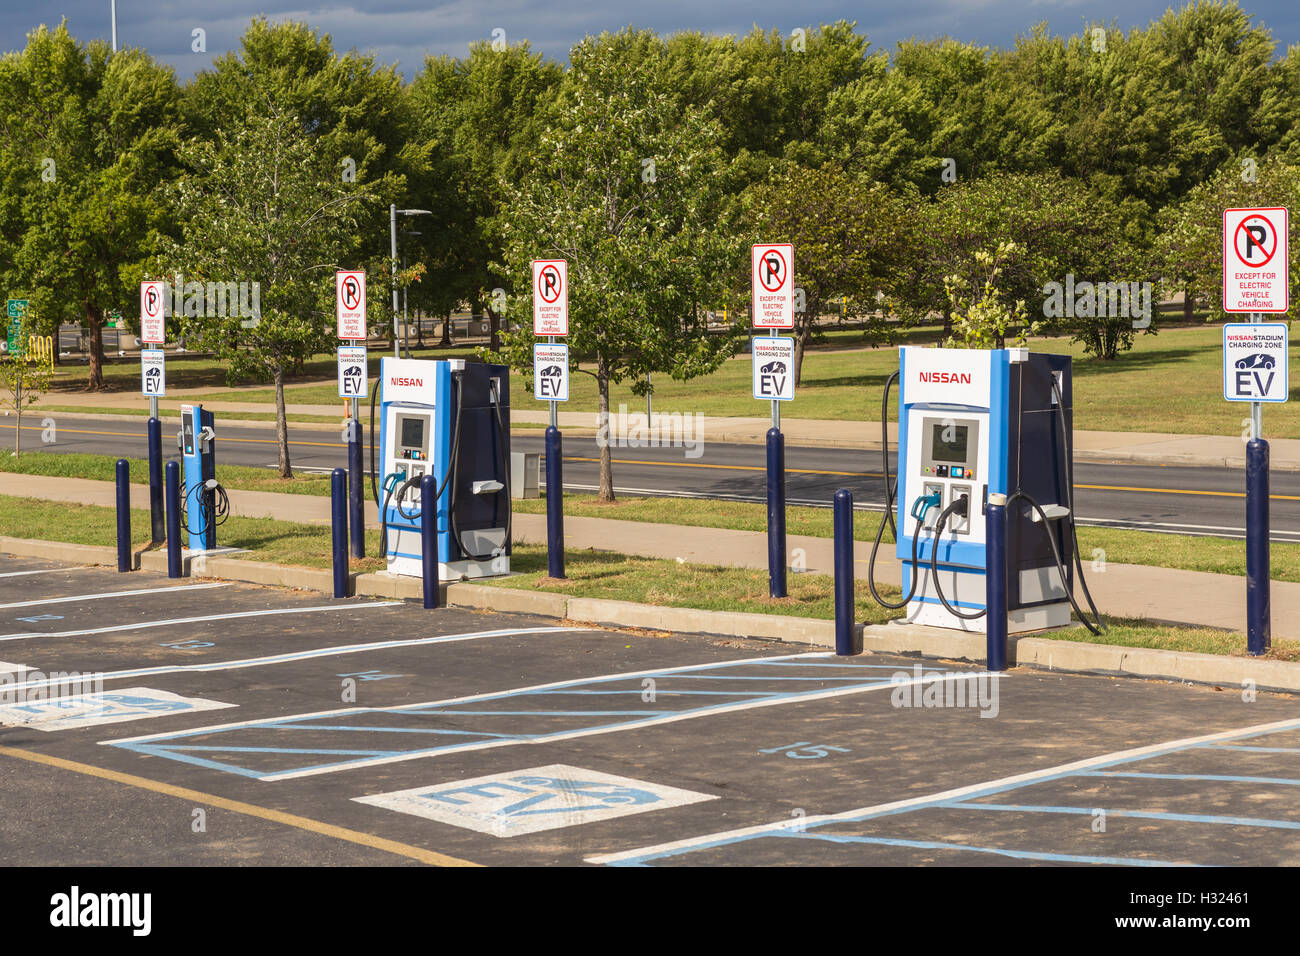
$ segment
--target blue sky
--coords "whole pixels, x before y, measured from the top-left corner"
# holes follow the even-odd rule
[[[744,33],[755,25],[787,34],[796,27],[854,18],[875,47],[891,48],[899,39],[947,36],[993,46],[1009,46],[1035,23],[1045,21],[1054,33],[1079,33],[1087,23],[1102,22],[1126,29],[1147,24],[1168,9],[1168,0],[900,0],[851,3],[809,0],[794,6],[786,0],[661,0],[657,2],[610,0],[595,5],[579,0],[341,0],[314,3],[304,0],[117,0],[119,45],[142,46],[186,78],[209,64],[213,56],[236,46],[251,17],[262,13],[274,20],[299,19],[331,34],[337,48],[372,52],[382,64],[396,63],[409,80],[428,54],[464,55],[471,41],[491,39],[494,29],[503,29],[508,42],[530,41],[534,48],[560,60],[581,36],[632,24],[665,33],[689,29],[714,33]],[[83,41],[110,36],[110,0],[4,0],[0,5],[0,51],[21,49],[27,32],[43,22],[53,27],[65,16],[74,35]],[[1294,0],[1247,0],[1241,6],[1272,32],[1280,53],[1300,40],[1300,4]],[[194,29],[205,30],[206,52],[192,52]]]

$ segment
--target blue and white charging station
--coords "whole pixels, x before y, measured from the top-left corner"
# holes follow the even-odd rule
[[[907,621],[982,633],[986,632],[986,512],[990,494],[1008,495],[1006,557],[1008,632],[1017,632],[1069,625],[1071,608],[1080,611],[1073,597],[1073,561],[1081,580],[1072,501],[1072,389],[1070,356],[1031,353],[1026,349],[977,350],[901,347],[896,525],[905,604]]]
[[[509,573],[511,501],[510,496],[509,367],[453,360],[420,360],[383,358],[376,393],[381,409],[382,483],[375,491],[385,538],[383,547],[389,573],[416,576],[422,575],[421,524],[425,502],[420,501],[420,478],[431,474],[436,484],[436,548],[439,580],[454,581]]]
[[[218,493],[224,503],[225,496],[215,478],[215,438],[213,413],[197,405],[181,405],[181,429],[178,435],[178,445],[183,461],[183,484],[181,496],[191,551],[210,550],[216,548],[216,526],[224,516],[225,508],[217,509]]]

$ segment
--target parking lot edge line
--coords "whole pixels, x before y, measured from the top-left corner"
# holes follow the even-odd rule
[[[98,592],[49,598],[4,604],[0,604],[0,609],[13,609],[44,605],[114,598],[162,594],[172,592],[185,592],[233,586],[233,582],[216,582],[176,586],[168,586],[116,591]]]
[[[588,857],[585,862],[596,864],[634,864],[649,859],[683,853],[770,834],[780,834],[793,828],[818,826],[840,822],[859,822],[866,819],[1019,788],[1025,785],[1078,774],[1084,771],[1192,748],[1215,741],[1237,739],[1300,727],[1300,719],[1278,721],[1103,754],[1041,769],[972,784],[936,793],[829,814],[786,819],[725,831],[721,831],[666,843]]]
[[[108,769],[16,748],[0,746],[0,755],[44,765],[125,785],[253,817],[364,846],[439,867],[477,867],[481,864],[304,817]]]
[[[86,570],[90,566],[78,566],[74,567],[64,567],[8,572],[0,573],[0,578],[5,578],[34,575],[82,570]]]

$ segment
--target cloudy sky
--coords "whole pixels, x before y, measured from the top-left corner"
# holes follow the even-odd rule
[[[372,52],[381,63],[396,63],[409,80],[427,54],[465,55],[470,41],[490,39],[499,28],[511,44],[527,38],[537,50],[564,60],[571,45],[584,35],[634,24],[664,33],[689,30],[717,33],[744,33],[755,25],[787,34],[796,27],[854,18],[876,48],[891,48],[899,39],[947,36],[994,46],[1008,46],[1036,22],[1045,21],[1054,33],[1078,33],[1086,23],[1103,22],[1127,29],[1156,19],[1169,5],[1168,0],[859,0],[808,0],[795,6],[784,0],[606,0],[596,3],[578,0],[324,0],[117,0],[119,46],[142,46],[186,77],[207,66],[214,55],[235,47],[250,18],[261,13],[274,20],[302,20],[332,35],[337,48]],[[82,41],[110,36],[110,0],[0,0],[0,52],[21,49],[27,32],[43,23],[53,26],[66,16],[71,32]],[[1280,52],[1300,41],[1300,5],[1294,0],[1243,0],[1243,7],[1272,32]],[[192,52],[194,29],[205,30],[206,53]]]

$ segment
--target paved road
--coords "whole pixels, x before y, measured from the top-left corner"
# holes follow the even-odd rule
[[[1082,522],[1187,534],[1244,537],[1244,473],[1236,469],[1080,463],[1075,468],[1077,506]],[[756,445],[709,443],[698,449],[666,447],[615,448],[615,488],[625,493],[765,501],[764,448]],[[787,494],[789,503],[827,507],[836,488],[849,487],[860,505],[879,508],[884,499],[879,453],[835,448],[803,448],[787,447]],[[56,440],[47,450],[145,457],[145,421],[127,416],[116,422],[58,414]],[[269,467],[275,463],[276,449],[273,430],[218,421],[218,462]],[[302,428],[291,431],[291,454],[296,468],[320,470],[346,465],[341,438],[327,430]],[[1271,516],[1274,541],[1300,541],[1300,473],[1273,473]],[[565,484],[568,490],[594,490],[598,480],[598,450],[594,438],[566,438]],[[513,450],[542,452],[543,440],[540,431],[514,434]],[[24,424],[24,439],[31,447],[39,444],[43,428],[34,420]],[[0,421],[0,443],[13,443],[13,418]],[[164,455],[174,454],[173,426],[164,425]]]
[[[544,619],[360,599],[334,601],[301,592],[0,557],[0,713],[0,859],[11,865],[427,864],[584,865],[1155,865],[1188,864],[1271,866],[1300,863],[1300,699],[1264,692],[1249,700],[1218,687],[1075,675],[1019,668],[999,677],[973,666],[880,655],[840,658],[799,645],[566,626]]]

